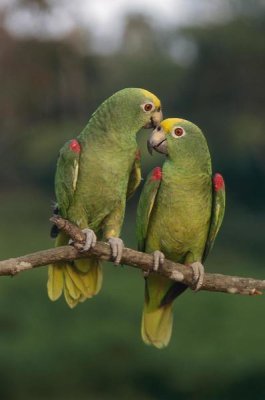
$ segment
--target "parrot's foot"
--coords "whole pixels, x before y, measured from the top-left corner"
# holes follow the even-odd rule
[[[192,290],[196,291],[200,290],[201,287],[203,283],[205,273],[204,270],[204,266],[199,262],[195,262],[190,265],[193,271],[193,285]]]
[[[95,235],[94,231],[88,228],[84,228],[86,229],[82,229],[82,231],[86,236],[85,243],[80,246],[78,243],[78,249],[80,252],[84,252],[89,250],[91,248],[95,247],[97,239],[96,235]]]
[[[162,266],[164,262],[165,258],[165,256],[161,251],[157,250],[152,253],[153,257],[153,270],[156,271],[159,269],[159,266]],[[143,271],[144,277],[148,277],[150,271]]]
[[[111,248],[112,254],[114,260],[114,264],[119,265],[121,260],[124,247],[124,243],[123,243],[122,239],[115,237],[111,237],[108,239],[108,243],[109,243]]]

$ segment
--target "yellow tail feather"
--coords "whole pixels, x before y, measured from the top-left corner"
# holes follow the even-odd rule
[[[93,259],[77,260],[76,259],[74,264],[66,264],[62,263],[58,264],[49,265],[48,281],[47,285],[49,298],[54,301],[60,297],[63,291],[67,304],[72,308],[80,302],[97,294],[101,288],[102,284],[102,272],[100,263],[97,259],[91,258]],[[79,261],[82,261],[82,270],[86,270],[86,272],[80,271]]]
[[[98,293],[102,286],[102,280],[103,278],[101,265],[99,261],[95,258],[87,259],[75,260],[75,267],[71,266],[67,266],[67,271],[70,275],[75,284],[83,295],[87,298],[94,296]],[[80,261],[82,261],[82,271],[80,265]],[[86,272],[81,272],[85,269],[86,267]]]
[[[48,294],[50,300],[54,301],[58,299],[61,295],[63,290],[64,284],[64,278],[62,269],[60,265],[54,264],[53,265],[49,265],[48,270],[48,280],[47,284]]]
[[[141,334],[144,342],[149,345],[153,345],[159,349],[167,346],[170,340],[172,331],[173,320],[172,303],[152,310],[153,311],[148,311],[146,303],[145,305],[142,316]]]
[[[70,308],[74,308],[78,303],[78,299],[74,299],[71,295],[71,294],[68,289],[68,288],[65,284],[64,289],[64,293],[65,299],[67,303]]]
[[[71,275],[67,271],[74,267],[67,265],[66,264],[66,268],[64,270],[64,281],[65,287],[67,291],[73,300],[78,300],[80,296],[80,291],[78,287],[76,286],[74,281],[71,277]]]

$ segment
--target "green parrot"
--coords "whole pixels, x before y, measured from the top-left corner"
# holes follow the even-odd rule
[[[86,251],[95,245],[97,239],[109,241],[115,263],[119,264],[122,256],[123,242],[119,237],[124,217],[126,199],[132,195],[141,181],[140,160],[136,139],[136,133],[142,128],[154,127],[161,121],[162,116],[160,100],[153,94],[144,89],[134,88],[127,88],[117,92],[100,105],[90,119],[87,125],[78,137],[66,143],[60,151],[55,178],[55,190],[57,201],[57,213],[80,227],[86,235],[86,242],[82,250]],[[47,287],[49,298],[54,301],[58,299],[63,291],[67,303],[71,308],[98,293],[102,284],[102,272],[100,263],[97,258],[92,258],[76,260],[71,263],[60,262],[49,266]],[[57,232],[53,226],[51,236],[57,236],[55,246],[61,246],[69,243],[69,237],[62,232]]]
[[[193,269],[194,277],[194,289],[198,290],[202,284],[204,272],[203,264],[213,244],[222,222],[225,208],[225,191],[224,180],[220,174],[216,174],[212,177],[211,160],[206,140],[200,129],[192,123],[183,119],[170,118],[161,122],[159,126],[154,130],[148,142],[149,151],[155,150],[167,156],[162,168],[156,167],[149,175],[142,191],[137,211],[137,234],[139,250],[154,254],[154,271],[162,264],[165,258],[177,262],[185,264]],[[168,345],[172,333],[173,315],[172,308],[174,299],[182,293],[188,287],[182,283],[175,282],[158,274],[152,272],[145,277],[145,302],[143,310],[141,331],[144,342],[153,345],[158,348],[162,348]]]

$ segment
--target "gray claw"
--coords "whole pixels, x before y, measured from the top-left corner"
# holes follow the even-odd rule
[[[81,230],[83,231],[81,232],[85,233],[86,237],[84,245],[83,244],[81,248],[79,251],[83,252],[88,251],[92,246],[92,248],[95,247],[95,246],[97,239],[95,234],[94,231],[88,228],[86,228]]]
[[[195,291],[201,290],[200,289],[203,283],[205,273],[204,270],[204,266],[199,262],[195,262],[190,265],[193,271],[193,278],[194,284],[192,289]]]
[[[156,271],[158,270],[160,265],[162,266],[164,262],[165,258],[165,256],[161,251],[157,250],[152,253],[153,255],[153,270]],[[151,270],[147,271],[144,271],[143,274],[145,278],[148,277],[151,271]]]
[[[153,252],[153,267],[154,271],[157,271],[160,265],[163,265],[165,259],[165,255],[161,252],[158,250]]]
[[[116,265],[120,264],[121,259],[122,257],[124,246],[122,239],[114,237],[110,237],[108,240],[108,242],[110,245],[112,253],[113,259],[114,257],[114,262]]]

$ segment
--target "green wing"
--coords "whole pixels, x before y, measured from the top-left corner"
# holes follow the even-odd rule
[[[138,205],[137,212],[136,229],[137,233],[138,249],[141,251],[145,251],[145,242],[147,234],[148,227],[150,215],[153,207],[158,190],[161,182],[162,176],[161,167],[155,167],[148,176],[145,184],[142,191]]]
[[[66,142],[60,151],[59,156],[57,163],[57,167],[55,177],[55,191],[60,215],[65,218],[67,217],[67,211],[73,199],[74,194],[76,187],[79,169],[79,165],[80,147],[79,143],[74,139],[73,140]]]
[[[129,179],[127,190],[127,194],[126,196],[128,200],[132,195],[133,195],[140,184],[142,178],[141,177],[141,163],[140,152],[138,149],[135,156],[135,160],[131,172]]]
[[[222,175],[217,173],[213,178],[213,194],[212,213],[210,226],[205,248],[202,261],[204,262],[212,248],[217,235],[222,223],[224,215],[225,209],[225,186],[224,181]]]

